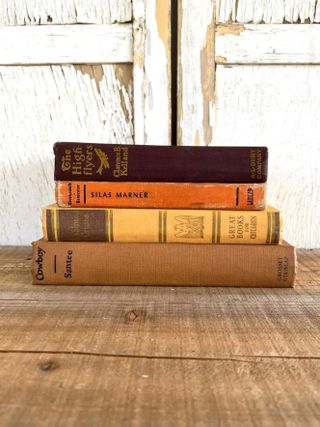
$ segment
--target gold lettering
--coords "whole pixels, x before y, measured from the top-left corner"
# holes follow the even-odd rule
[[[70,149],[66,149],[65,151],[65,155],[62,157],[62,161],[61,168],[63,172],[70,170],[71,166],[71,151]]]

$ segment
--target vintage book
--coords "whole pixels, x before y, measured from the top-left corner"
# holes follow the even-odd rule
[[[266,184],[233,184],[211,183],[165,183],[143,182],[98,182],[56,181],[56,201],[60,207],[96,207],[147,208],[192,209],[225,209],[260,210],[265,208],[265,190]]]
[[[33,284],[81,285],[120,285],[221,286],[282,287],[293,287],[296,267],[296,260],[295,249],[287,244],[279,245],[200,245],[157,243],[117,243],[85,242],[49,242],[42,240],[33,243]]]
[[[191,147],[128,145],[120,145],[59,142],[54,145],[55,161],[55,180],[64,181],[122,181],[177,182],[190,182],[261,183],[266,182],[267,178],[268,148],[264,147]]]
[[[261,211],[196,210],[171,210],[149,209],[104,209],[98,208],[94,209],[82,208],[59,208],[56,204],[43,208],[43,232],[45,240],[54,241],[97,241],[127,243],[133,242],[153,243],[158,242],[204,244],[216,243],[227,244],[278,244],[281,240],[282,222],[279,210],[271,208]]]

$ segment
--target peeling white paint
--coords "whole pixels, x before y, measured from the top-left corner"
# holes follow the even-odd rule
[[[223,31],[219,31],[219,25],[216,37],[216,62],[227,64],[320,64],[320,26],[313,24],[271,24],[273,25],[261,24],[255,25],[251,24],[243,26],[243,30],[238,33],[233,31],[233,24],[222,27]]]
[[[16,25],[75,24],[80,23],[103,24],[111,24],[117,22],[130,22],[132,17],[132,7],[131,0],[30,0],[1,0],[0,15],[0,25]]]
[[[135,118],[135,143],[139,144],[160,145],[171,145],[171,47],[170,22],[171,0],[133,0],[134,14],[134,88]]]
[[[1,183],[0,190],[1,207],[0,212],[0,244],[30,244],[31,241],[41,237],[41,207],[54,201],[53,162],[52,144],[57,140],[102,142],[111,143],[133,143],[132,108],[132,88],[130,83],[126,88],[117,77],[114,66],[105,64],[99,72],[101,76],[98,82],[88,74],[73,66],[0,67],[0,123],[0,157],[1,161],[0,176]],[[117,67],[131,67],[126,65]]]
[[[134,92],[134,124],[135,144],[145,144],[146,135],[145,126],[145,99],[146,87],[145,64],[146,29],[146,19],[145,0],[133,0],[133,13],[134,17],[133,24],[133,70]]]
[[[291,23],[300,22],[304,23],[309,22],[320,22],[320,2],[316,0],[231,0],[217,0],[217,22],[226,22],[235,21],[243,23],[282,23],[286,22]]]
[[[214,0],[179,0],[180,7],[179,14],[180,18],[179,39],[179,66],[178,77],[179,94],[178,117],[178,141],[180,145],[205,145],[211,142],[206,135],[206,127],[211,127],[212,120],[210,113],[214,96],[214,50],[208,44],[208,37],[212,37],[212,46],[214,35]],[[202,63],[201,56],[204,51],[209,58],[205,64]],[[212,56],[212,65],[209,64]],[[213,85],[210,87],[210,80]]]

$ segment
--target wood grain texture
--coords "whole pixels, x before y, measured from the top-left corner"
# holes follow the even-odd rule
[[[0,213],[0,223],[6,227],[1,227],[0,240],[1,244],[27,244],[41,236],[41,207],[54,201],[53,162],[52,144],[58,140],[107,142],[114,143],[133,143],[132,78],[132,64],[116,64],[114,65],[100,65],[13,67],[0,67],[0,116],[2,125],[0,139],[1,176],[0,198],[2,202]]]
[[[226,22],[235,21],[243,23],[286,23],[284,22],[293,23],[298,22],[302,23],[315,22],[320,22],[320,3],[316,0],[237,0],[217,0],[217,20],[220,22]]]
[[[225,66],[219,65],[217,69],[214,140],[216,145],[265,145],[269,147],[269,166],[268,199],[270,204],[282,210],[284,219],[284,238],[299,247],[310,248],[320,247],[320,215],[320,171],[319,167],[320,151],[317,136],[320,132],[320,115],[319,106],[320,88],[319,84],[320,68],[316,66]]]
[[[133,54],[134,70],[134,100],[135,122],[135,144],[166,145],[171,145],[171,110],[171,0],[133,0],[134,30],[134,50]]]
[[[0,65],[70,64],[121,63],[132,62],[132,28],[131,24],[114,24],[112,25],[55,25],[20,27],[21,26],[4,26],[0,27]]]
[[[216,37],[216,57],[215,59],[217,64],[320,64],[320,26],[311,24],[307,25],[292,24],[266,25],[261,24],[257,25],[249,25],[230,24],[217,26]]]
[[[319,400],[320,396],[318,384],[320,380],[318,360],[265,360],[259,358],[229,361],[216,360],[199,362],[193,360],[139,359],[83,355],[45,354],[9,354],[0,354],[1,368],[0,378],[2,385],[0,395],[2,411],[1,419],[4,426],[30,425],[35,426],[104,426],[107,419],[109,426],[189,426],[268,426],[281,427],[286,424],[295,427],[317,426],[320,418]]]
[[[300,358],[305,357],[320,357],[320,320],[319,315],[320,293],[320,251],[298,251],[299,268],[295,289],[267,289],[184,287],[61,287],[31,286],[31,249],[27,248],[1,250],[0,273],[0,304],[1,308],[0,323],[0,344],[2,351],[83,352],[98,354],[147,357],[202,358],[266,357]]]
[[[296,289],[259,289],[102,287],[34,287],[30,285],[31,248],[9,248],[0,251],[0,383],[0,421],[3,426],[27,425],[40,426],[105,425],[106,418],[110,426],[186,425],[235,426],[317,426],[320,418],[319,392],[320,328],[320,251],[299,251],[299,269]]]
[[[88,1],[80,0],[6,0],[2,0],[0,11],[0,25],[20,25],[73,24],[81,24],[85,23],[96,24],[109,24],[117,22],[130,22],[132,15],[132,4],[131,0],[92,0]]]
[[[212,142],[212,124],[211,117],[214,98],[215,70],[214,52],[215,24],[215,0],[203,0],[200,2],[196,0],[179,0],[178,49],[178,105],[177,132],[179,145],[206,145]]]

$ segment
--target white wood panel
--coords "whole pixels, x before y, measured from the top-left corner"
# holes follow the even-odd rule
[[[171,0],[133,0],[134,22],[134,82],[135,138],[135,144],[164,145],[171,145],[171,28]]]
[[[217,66],[215,129],[213,139],[215,145],[267,145],[270,150],[268,193],[269,203],[282,209],[284,216],[284,238],[300,247],[311,248],[320,247],[320,147],[319,141],[320,129],[320,110],[319,106],[320,92],[320,66]]]
[[[20,26],[0,27],[0,64],[16,65],[19,64],[56,64],[105,63],[132,62],[132,28],[131,24],[115,24],[111,25],[72,25],[68,26],[58,25],[19,27]]]
[[[131,0],[40,0],[1,0],[0,15],[0,25],[6,25],[69,24],[83,23],[104,24],[109,24],[117,22],[128,22],[131,20],[132,12]]]
[[[320,22],[320,2],[316,0],[230,0],[217,0],[217,20],[220,22],[226,22],[235,21],[243,23],[281,23],[286,22],[290,23],[301,22]]]
[[[229,24],[217,26],[216,39],[216,63],[221,64],[313,64],[320,63],[320,26],[312,24],[298,25],[300,24],[257,25]]]
[[[41,207],[54,201],[53,160],[52,144],[57,140],[102,142],[111,143],[133,143],[132,80],[132,65],[76,66],[64,66],[0,67],[0,178],[1,182],[0,191],[0,244],[27,244],[42,236],[41,225]]]
[[[214,99],[215,65],[214,62],[215,0],[179,0],[179,43],[178,86],[178,145],[205,145],[211,142],[212,134],[211,112]]]

